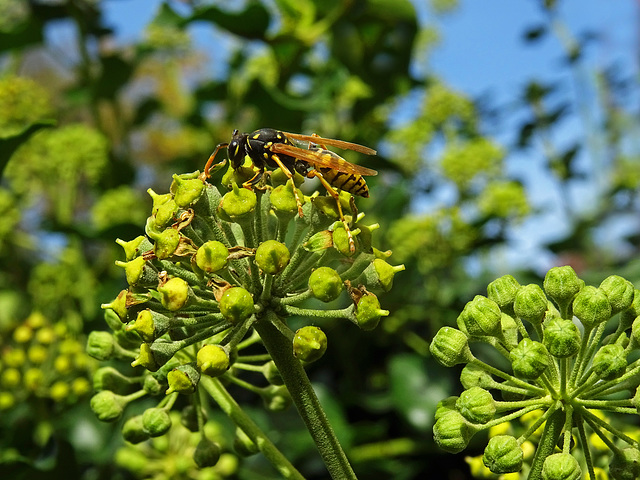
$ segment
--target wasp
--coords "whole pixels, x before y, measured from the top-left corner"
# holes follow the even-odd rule
[[[355,243],[347,222],[344,217],[337,190],[342,190],[357,196],[368,197],[368,188],[363,176],[377,176],[377,171],[348,162],[336,153],[328,149],[329,146],[358,152],[367,155],[375,155],[376,151],[368,147],[346,141],[321,137],[315,134],[307,135],[284,132],[264,127],[251,133],[241,133],[235,129],[230,142],[219,144],[209,158],[204,169],[204,174],[208,179],[210,170],[214,165],[214,160],[219,150],[226,147],[232,168],[237,169],[243,165],[246,155],[250,158],[258,172],[242,186],[250,189],[261,180],[267,168],[280,168],[290,180],[296,172],[308,178],[317,177],[330,195],[335,199],[339,215],[347,233],[351,252],[355,252]],[[299,215],[303,216],[301,202],[294,184],[293,191],[298,208]]]

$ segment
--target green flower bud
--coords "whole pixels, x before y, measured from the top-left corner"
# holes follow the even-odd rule
[[[309,240],[302,245],[304,249],[310,252],[321,252],[333,246],[333,233],[328,230],[323,230],[318,232],[311,236]]]
[[[221,345],[210,344],[202,347],[198,352],[196,356],[197,366],[202,374],[208,375],[212,377],[216,377],[222,375],[229,369],[230,363],[229,357],[225,350]]]
[[[404,265],[392,266],[383,259],[375,258],[372,263],[364,270],[361,283],[366,284],[369,289],[379,289],[387,292],[391,290],[393,283],[393,279],[395,274],[405,269]]]
[[[238,427],[235,432],[234,445],[234,449],[239,455],[244,456],[250,456],[255,454],[259,452],[258,446],[247,435],[243,430]]]
[[[542,476],[543,480],[579,480],[582,476],[582,472],[578,462],[573,456],[567,453],[557,453],[551,455],[544,460],[542,471]]]
[[[141,366],[146,369],[153,372],[157,371],[160,366],[157,362],[151,350],[151,345],[147,343],[140,344],[140,351],[138,357],[130,364],[133,366]]]
[[[143,426],[142,415],[136,415],[136,416],[129,418],[124,424],[122,428],[122,434],[124,439],[128,442],[133,444],[137,444],[147,440],[149,438],[149,434],[145,431]]]
[[[611,304],[612,315],[627,309],[630,307],[634,299],[635,290],[632,283],[620,276],[616,275],[612,275],[603,280],[599,287],[605,294],[609,300],[610,306]]]
[[[520,288],[516,294],[514,305],[514,311],[515,315],[535,325],[539,325],[543,320],[548,307],[548,303],[547,298],[541,287],[535,284],[529,284]]]
[[[305,326],[295,332],[293,343],[293,353],[297,358],[306,363],[310,363],[318,360],[323,356],[327,348],[327,338],[325,333],[317,327],[313,326]]]
[[[155,242],[154,251],[157,258],[161,260],[171,257],[179,246],[180,242],[180,234],[176,228],[168,228],[157,234],[149,231],[148,234]]]
[[[139,256],[127,262],[117,261],[115,263],[116,265],[124,268],[127,281],[128,284],[132,286],[155,286],[158,282],[158,272],[151,265],[147,263],[143,256]]]
[[[198,411],[194,405],[188,405],[181,409],[180,416],[180,420],[181,424],[191,432],[195,432],[199,431],[198,416]],[[203,419],[206,423],[206,414],[201,408],[200,411],[204,418]]]
[[[164,307],[171,311],[176,311],[185,306],[189,298],[190,288],[187,282],[181,278],[175,277],[170,279],[156,289],[161,296],[161,302]]]
[[[593,328],[599,324],[606,321],[610,318],[612,313],[611,306],[607,297],[603,291],[593,286],[584,286],[575,297],[573,303],[573,313],[581,322],[585,327],[589,329]]]
[[[164,388],[162,384],[158,380],[156,377],[150,374],[146,374],[144,378],[143,385],[143,390],[151,395],[156,395],[160,393]]]
[[[573,299],[583,286],[584,282],[579,279],[572,267],[568,266],[551,268],[547,273],[544,280],[543,287],[547,295],[553,299],[561,310],[568,306]]]
[[[259,268],[265,273],[275,275],[283,271],[285,267],[289,264],[290,256],[289,250],[287,248],[284,244],[274,240],[267,240],[259,245],[256,250],[255,257],[255,261]]]
[[[634,295],[633,300],[630,306],[626,309],[621,312],[620,319],[621,327],[628,328],[635,320],[640,314],[640,290],[634,289]]]
[[[198,385],[200,378],[200,372],[191,364],[183,364],[170,371],[167,375],[168,388],[165,394],[169,394],[176,391],[182,394],[190,394],[194,393]]]
[[[621,345],[615,344],[609,344],[601,347],[594,356],[592,366],[593,370],[599,377],[607,380],[611,380],[620,377],[626,371],[627,363],[625,350]]]
[[[198,468],[203,468],[215,466],[219,461],[221,453],[221,449],[219,445],[203,436],[196,447],[193,458]]]
[[[497,303],[483,296],[477,295],[474,299],[466,304],[463,310],[457,319],[457,324],[459,329],[471,336],[497,336],[501,334],[501,312]]]
[[[148,309],[146,309],[139,312],[134,322],[127,325],[126,330],[136,332],[141,337],[143,341],[150,343],[164,334],[170,328],[171,319],[166,316]]]
[[[288,408],[292,404],[292,399],[285,385],[269,385],[261,390],[261,396],[266,409],[273,412],[282,411]]]
[[[219,305],[220,313],[231,323],[236,324],[245,320],[254,314],[254,305],[252,296],[248,291],[241,287],[233,287],[226,290],[221,297]]]
[[[488,372],[479,366],[472,364],[466,364],[460,375],[460,379],[461,383],[465,389],[469,389],[473,387],[479,387],[487,389],[495,387],[496,382]]]
[[[103,390],[92,397],[90,401],[90,407],[100,421],[107,422],[112,422],[118,420],[121,416],[127,404],[126,398],[107,390]]]
[[[109,366],[100,368],[93,373],[93,388],[97,391],[108,390],[117,393],[126,393],[131,388],[132,380],[128,377],[124,375],[114,368]]]
[[[580,348],[581,342],[581,338],[580,333],[577,327],[571,320],[555,317],[544,322],[544,334],[543,343],[546,347],[551,355],[558,358],[567,358],[576,355]]]
[[[155,212],[155,219],[154,223],[156,228],[162,228],[168,224],[173,222],[179,209],[178,205],[176,203],[172,198],[166,202],[158,206]],[[146,233],[149,234],[148,228]]]
[[[510,352],[510,358],[514,374],[518,377],[531,380],[538,378],[546,369],[550,365],[550,360],[548,352],[546,348],[543,344],[525,337],[520,342],[517,347]]]
[[[200,197],[204,189],[204,184],[202,180],[198,178],[185,179],[181,176],[174,174],[173,177],[174,180],[170,190],[174,193],[174,200],[177,205],[182,208],[186,208],[196,202]]]
[[[115,300],[110,303],[101,305],[101,309],[109,309],[113,311],[118,317],[121,321],[125,321],[127,317],[127,290],[122,290],[118,295]]]
[[[251,161],[245,157],[247,159],[244,164],[244,165],[237,169],[232,168],[231,164],[221,179],[221,185],[226,187],[228,190],[232,190],[234,186],[241,185],[252,178],[253,178],[256,172],[251,167]]]
[[[474,423],[479,423],[483,424],[493,419],[496,411],[496,406],[493,397],[488,391],[478,387],[472,387],[461,393],[456,403],[457,410],[468,420]]]
[[[104,331],[92,331],[88,337],[86,351],[88,355],[99,360],[109,360],[115,355],[115,341],[113,336],[111,333]]]
[[[168,432],[172,424],[170,416],[164,408],[148,408],[142,415],[142,424],[144,429],[150,437],[156,437],[161,436]]]
[[[332,237],[333,243],[334,248],[343,255],[348,257],[354,254],[350,249],[349,235],[345,229],[343,222],[336,222],[334,225]],[[352,230],[351,233],[352,237],[355,237],[357,230]]]
[[[149,188],[147,192],[152,198],[153,205],[152,206],[152,214],[155,215],[159,207],[167,202],[172,199],[172,193],[162,194],[157,194],[153,189]]]
[[[462,363],[467,363],[471,361],[473,357],[469,348],[467,335],[462,331],[449,327],[442,327],[436,334],[430,345],[430,352],[437,361],[444,366],[449,367]]]
[[[443,416],[451,412],[457,412],[456,407],[456,403],[459,397],[457,396],[451,396],[447,398],[442,400],[438,404],[436,408],[435,415],[435,421],[439,420]]]
[[[450,453],[458,453],[466,448],[471,438],[476,432],[475,428],[459,413],[455,411],[451,411],[445,415],[441,416],[436,422],[433,427],[434,439],[437,445],[442,449]]]
[[[195,257],[196,265],[206,273],[211,273],[219,271],[227,265],[229,253],[227,247],[222,243],[218,241],[208,241],[201,246],[197,251]]]
[[[487,288],[487,297],[497,303],[502,311],[510,314],[513,313],[513,306],[516,297],[516,293],[520,287],[520,285],[512,275],[505,275],[490,283]]]
[[[125,253],[125,260],[130,261],[148,251],[154,247],[149,240],[144,236],[141,235],[128,242],[120,239],[116,239],[116,243],[124,249]]]
[[[257,199],[256,195],[253,191],[246,189],[239,189],[237,185],[233,183],[233,190],[229,191],[223,197],[219,207],[219,210],[233,221],[237,221],[248,215],[254,211],[257,203]]]
[[[268,382],[273,385],[283,385],[284,383],[283,379],[278,369],[273,361],[269,361],[263,365],[262,369],[262,373]]]
[[[381,318],[381,317],[390,315],[388,310],[382,310],[378,298],[373,294],[367,294],[360,298],[357,303],[355,316],[359,328],[366,331],[374,329],[378,324]]]
[[[276,215],[283,220],[286,221],[294,217],[298,212],[298,206],[291,185],[290,179],[286,184],[280,185],[272,190],[270,196],[270,202]],[[296,190],[301,203],[304,204],[304,195],[298,188]]]
[[[636,448],[627,448],[615,451],[612,459],[609,465],[609,475],[612,480],[637,480],[640,476],[640,451]]]
[[[482,459],[485,466],[490,469],[493,474],[502,474],[518,472],[522,468],[523,460],[523,451],[515,437],[507,435],[497,435],[490,439],[487,446],[484,451]]]
[[[314,297],[324,302],[329,302],[336,299],[342,292],[344,288],[344,286],[339,274],[332,268],[323,266],[316,269],[310,275],[308,284],[310,289],[313,293]]]

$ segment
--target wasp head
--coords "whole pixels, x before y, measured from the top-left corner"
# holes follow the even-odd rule
[[[232,139],[228,146],[228,153],[231,164],[234,169],[238,169],[243,165],[246,153],[247,135],[246,133],[242,134],[237,130],[234,130]]]

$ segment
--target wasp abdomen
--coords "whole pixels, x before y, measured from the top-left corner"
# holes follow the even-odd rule
[[[367,198],[369,194],[368,188],[363,177],[355,174],[342,172],[334,169],[323,167],[316,167],[316,171],[317,169],[327,181],[331,185],[336,188],[349,193]]]

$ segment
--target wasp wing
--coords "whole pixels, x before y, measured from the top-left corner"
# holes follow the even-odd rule
[[[349,162],[344,159],[334,152],[320,148],[314,149],[305,149],[282,143],[274,143],[268,148],[274,153],[284,154],[305,161],[313,166],[329,168],[335,170],[346,173],[364,176],[372,176],[377,175],[377,171],[358,165]]]
[[[315,135],[306,135],[283,132],[289,138],[302,142],[306,142],[320,145],[331,146],[343,149],[356,151],[357,152],[368,155],[376,155],[376,150],[370,148],[362,145],[341,140],[325,138]]]

